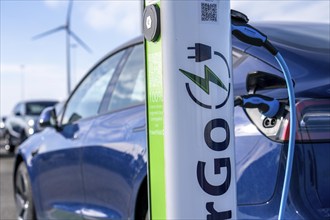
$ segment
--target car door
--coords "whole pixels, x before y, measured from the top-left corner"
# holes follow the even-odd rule
[[[47,219],[82,219],[82,211],[84,203],[84,198],[83,177],[81,171],[81,149],[84,138],[93,123],[94,118],[99,114],[99,110],[104,96],[112,78],[124,55],[125,51],[121,51],[109,59],[104,60],[100,65],[95,68],[86,76],[73,93],[66,104],[61,122],[59,128],[50,128],[44,132],[43,142],[38,149],[34,150],[34,162],[38,169],[38,182],[40,206],[42,210],[43,215],[38,218]]]
[[[113,90],[109,96],[109,100],[103,107],[104,114],[96,119],[85,140],[83,149],[82,164],[86,197],[86,205],[83,213],[85,219],[126,219],[133,218],[130,211],[134,210],[133,204],[135,201],[134,196],[146,172],[145,141],[145,79],[143,49],[143,45],[135,45],[128,59],[114,86]]]

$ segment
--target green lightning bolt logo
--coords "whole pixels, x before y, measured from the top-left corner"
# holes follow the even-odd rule
[[[208,94],[209,94],[209,82],[212,82],[220,87],[226,91],[228,91],[228,90],[221,80],[218,77],[208,66],[204,65],[204,74],[205,74],[204,78],[198,76],[194,74],[181,69],[178,70],[181,72],[191,80],[205,92]]]

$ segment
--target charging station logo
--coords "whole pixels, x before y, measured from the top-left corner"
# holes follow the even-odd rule
[[[228,91],[228,90],[221,80],[218,77],[207,65],[204,65],[204,71],[205,75],[204,78],[198,76],[184,70],[180,69],[180,71],[190,79],[197,85],[202,89],[208,94],[209,94],[209,82],[212,82],[222,88],[226,91]]]
[[[210,46],[199,43],[195,43],[195,47],[188,47],[188,50],[194,50],[196,56],[188,56],[188,59],[195,59],[195,62],[205,62],[204,66],[200,65],[198,66],[199,70],[204,73],[204,78],[188,71],[181,69],[178,70],[194,83],[186,83],[186,89],[191,99],[200,106],[206,109],[218,109],[226,105],[230,94],[230,69],[227,61],[221,53],[216,51],[213,52]],[[207,214],[206,219],[232,219],[232,210],[217,211],[214,206],[215,202],[219,202],[219,199],[214,202],[214,196],[222,196],[227,193],[233,182],[232,179],[232,163],[230,157],[221,157],[218,154],[197,161],[196,172],[197,181],[201,189],[208,195],[213,196],[205,203],[205,207],[208,213]],[[224,118],[211,118],[206,124],[204,128],[204,141],[207,147],[215,152],[225,152],[230,146],[231,141],[230,132],[231,127],[227,121],[227,117],[223,115]],[[214,129],[223,129],[225,133],[224,140],[219,141],[211,135]],[[228,75],[222,73],[221,78],[213,71],[219,69],[223,70],[223,64],[225,64]],[[221,184],[214,184],[214,179],[224,179]],[[196,95],[194,95],[190,88],[191,85],[197,87],[197,90],[193,90]],[[211,172],[217,177],[211,178],[205,174]],[[206,165],[214,163],[214,170],[208,170],[210,165]],[[215,104],[204,103],[206,100]],[[211,59],[213,54],[217,61]],[[203,92],[198,91],[199,87]],[[209,97],[210,93],[212,93],[212,97]],[[221,170],[227,170],[224,172]]]
[[[230,92],[230,84],[228,79],[227,85],[220,79],[208,65],[204,65],[204,78],[203,78],[185,70],[181,69],[178,70],[187,77],[200,88],[209,96],[210,90],[210,81],[216,85],[226,92],[226,95],[222,101],[213,108],[218,109],[224,106],[228,100]],[[195,43],[195,47],[188,47],[187,50],[195,50],[195,56],[188,56],[188,59],[195,59],[195,62],[201,62],[209,60],[212,58],[212,51],[210,46],[199,43]],[[201,99],[196,97],[191,90],[189,83],[186,83],[186,89],[191,99],[197,104],[204,108],[211,109],[212,105],[202,102]],[[214,51],[214,55],[224,62],[227,68],[228,76],[230,80],[230,71],[228,63],[224,56],[220,52]]]

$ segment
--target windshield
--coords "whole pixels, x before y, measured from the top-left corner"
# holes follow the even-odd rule
[[[47,107],[52,106],[56,104],[56,102],[28,102],[30,103],[26,103],[26,115],[36,115],[34,116],[40,115],[44,108],[45,109]]]
[[[329,24],[303,23],[275,23],[271,25],[261,23],[256,25],[262,32],[267,34],[270,40],[280,43],[293,46],[302,49],[307,50],[318,51],[329,52],[330,48],[330,40],[329,38],[330,34],[330,28]]]

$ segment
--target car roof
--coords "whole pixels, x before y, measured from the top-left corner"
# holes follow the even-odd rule
[[[109,57],[108,56],[117,52],[124,49],[137,44],[141,44],[143,43],[143,39],[144,39],[142,35],[137,37],[136,37],[125,43],[116,48],[106,55],[105,57]]]
[[[255,23],[254,25],[260,30],[267,35],[269,39],[273,42],[287,45],[304,50],[322,52],[329,52],[330,46],[330,40],[329,36],[330,32],[330,28],[329,24],[325,23],[294,22],[264,22],[262,23]]]
[[[59,101],[53,100],[29,100],[27,101],[23,101],[20,103],[27,103],[25,104],[34,103],[54,103],[54,104],[58,102]]]
[[[287,61],[289,65],[293,70],[302,65],[308,75],[313,74],[314,78],[324,78],[324,75],[328,73],[330,59],[329,50],[325,48],[330,47],[329,31],[330,27],[327,23],[290,22],[264,22],[260,23],[252,23],[252,25],[259,29],[267,35],[271,41]],[[238,49],[272,66],[280,71],[280,68],[274,56],[267,52],[264,48],[251,46],[240,41],[233,37],[232,40],[232,47]],[[131,46],[138,44],[142,44],[144,39],[143,36],[138,36],[113,50],[104,57],[101,61],[105,59],[114,53]],[[292,71],[292,75],[296,80],[300,81],[300,72],[296,71]],[[319,41],[319,42],[310,43],[313,41]],[[322,49],[324,44],[325,45],[324,49]],[[316,68],[318,71],[314,72]]]
[[[317,52],[329,52],[330,48],[330,37],[329,39],[330,28],[329,24],[325,23],[292,22],[261,22],[251,24],[261,30],[264,34],[268,35],[268,37],[273,43],[279,47],[288,46],[299,49]],[[126,48],[133,45],[143,43],[143,35],[136,37],[111,51],[106,57],[118,51]],[[232,43],[234,47],[244,51],[250,48],[251,46],[247,44],[241,42],[234,37]]]

